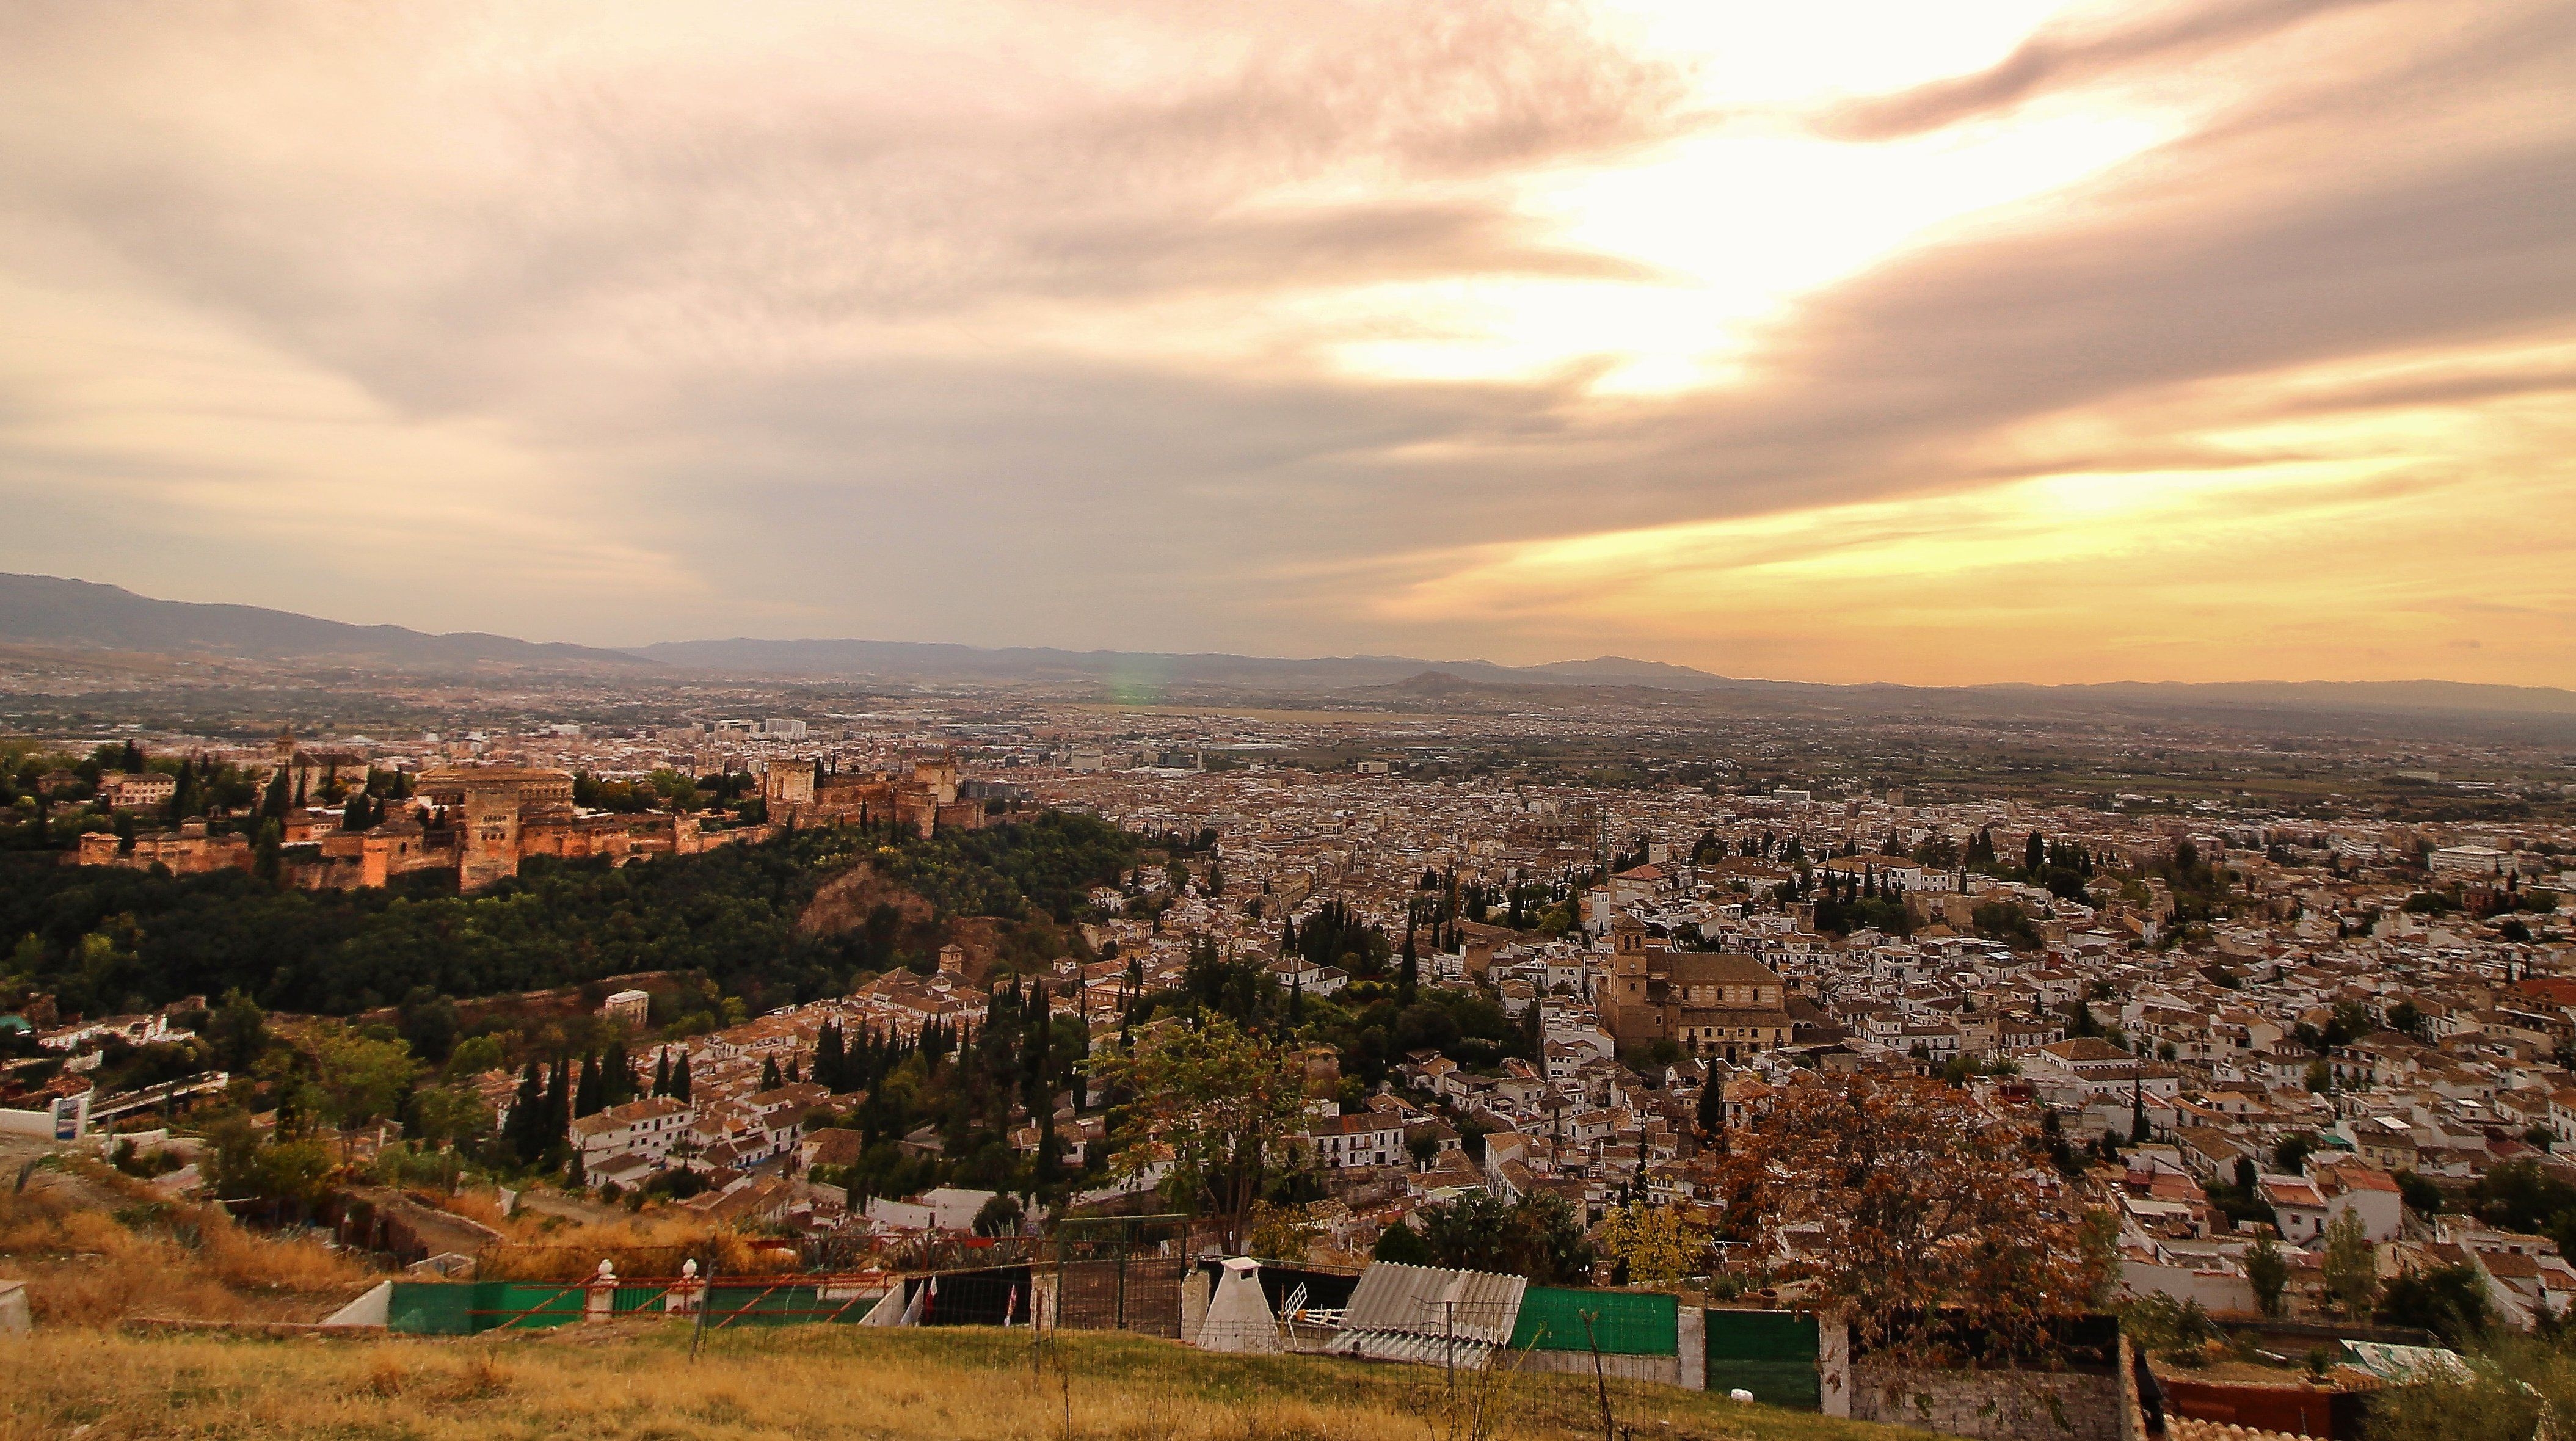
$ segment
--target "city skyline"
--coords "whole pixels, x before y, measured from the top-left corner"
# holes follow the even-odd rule
[[[158,597],[607,646],[741,634],[1295,656],[1400,653],[1532,664],[1608,653],[1787,681],[2412,680],[2565,686],[2576,673],[2567,398],[2576,385],[2576,236],[2562,205],[2576,151],[2566,5],[2268,2],[2219,6],[1469,7],[1295,3],[1213,25],[1192,6],[955,6],[903,16],[775,9],[748,24],[691,6],[462,10],[389,18],[272,7],[203,15],[9,7],[11,114],[0,127],[0,438],[1,570],[80,576]]]

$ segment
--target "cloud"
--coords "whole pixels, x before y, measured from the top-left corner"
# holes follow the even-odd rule
[[[2025,555],[2084,552],[2083,521],[1996,502],[2078,475],[2141,493],[2294,466],[2352,505],[2430,505],[2482,466],[2537,508],[2523,544],[2576,542],[2532,482],[2576,370],[2575,115],[2563,103],[2576,40],[2563,4],[2252,0],[2042,26],[1989,67],[1835,105],[1744,106],[1706,88],[1699,62],[1580,7],[1297,2],[1222,15],[1180,4],[981,4],[717,23],[696,5],[458,7],[372,20],[283,4],[177,17],[81,7],[23,11],[0,67],[0,322],[45,339],[0,362],[0,498],[53,497],[18,559],[91,554],[96,577],[143,586],[167,564],[267,603],[511,632],[537,613],[592,641],[738,633],[785,614],[805,633],[1302,652],[1425,646],[1525,660],[1607,649],[1604,614],[1569,577],[1544,608],[1489,594],[1515,555],[1598,535],[1618,563],[1668,566],[1652,603],[1680,617],[1723,605],[1705,553],[1636,545],[1634,536],[1834,517],[1897,547],[1913,507],[1952,507]],[[1627,387],[1635,317],[1694,310],[1767,232],[1831,235],[1820,214],[1867,216],[1869,184],[1919,162],[2017,198],[1954,208],[1738,313],[1662,388]],[[260,571],[223,559],[332,534],[470,529],[476,516],[509,544],[456,570],[454,593],[395,588],[359,557]],[[2392,597],[2354,562],[2272,597],[2313,626],[2367,602],[2435,608],[2471,598],[2421,575]],[[1706,202],[1604,225],[1588,176]],[[156,516],[150,544],[82,551],[119,507]],[[2260,542],[2259,518],[2210,503],[2187,514],[2214,536]],[[1988,177],[1970,151],[1995,135],[2038,137]],[[1777,665],[1794,667],[1815,629],[1783,606]],[[2066,184],[2015,184],[2061,142],[2074,148]],[[1907,645],[1988,624],[1958,612]],[[2479,665],[2543,663],[2497,643]]]
[[[2141,7],[2121,14],[2118,21],[2047,25],[1990,68],[1971,74],[1941,79],[1893,94],[1845,103],[1819,117],[1819,129],[1837,139],[1879,142],[1938,129],[2002,112],[2041,96],[2155,68],[2162,69],[2294,29],[2318,17],[2364,10],[2387,0],[2203,0],[2197,2]]]

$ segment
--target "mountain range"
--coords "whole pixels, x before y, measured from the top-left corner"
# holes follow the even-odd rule
[[[1684,666],[1612,656],[1531,666],[1380,655],[1293,659],[1214,653],[1162,653],[835,639],[671,641],[623,649],[526,640],[476,632],[432,634],[392,625],[359,626],[264,607],[160,601],[109,584],[0,572],[0,642],[55,649],[308,662],[429,674],[504,668],[781,679],[1096,686],[1113,695],[1175,689],[1296,694],[1403,691],[1419,697],[1461,691],[1583,690],[1604,699],[1681,691],[1715,702],[1784,702],[1825,709],[1944,709],[1986,714],[2060,708],[2506,716],[2576,718],[2576,690],[2426,680],[2355,682],[2119,682],[2087,685],[1930,687],[1843,685],[1730,678]]]

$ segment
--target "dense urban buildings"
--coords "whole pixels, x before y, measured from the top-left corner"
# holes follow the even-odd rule
[[[2327,1249],[2356,1216],[2378,1275],[2472,1271],[2495,1313],[2522,1324],[2576,1300],[2553,1214],[2508,1214],[2511,1186],[2574,1185],[2554,1147],[2576,1141],[2575,863],[2566,753],[2495,736],[2304,740],[2226,728],[2121,724],[1965,728],[1931,719],[1709,720],[1658,708],[1650,696],[1509,712],[1176,708],[1164,711],[983,695],[601,727],[584,721],[266,743],[130,730],[26,755],[22,819],[40,810],[76,839],[62,863],[168,872],[256,868],[319,889],[440,884],[469,895],[521,882],[532,866],[664,867],[718,845],[821,848],[863,860],[807,907],[805,929],[880,922],[884,941],[841,990],[731,1017],[674,989],[700,983],[652,973],[595,1003],[628,1076],[570,1130],[578,1183],[609,1194],[685,1193],[830,1236],[935,1229],[905,1174],[948,1178],[974,1195],[1058,1176],[1095,1204],[1143,1180],[1119,1180],[1120,1133],[1076,1065],[1060,1055],[1051,1096],[1009,1096],[989,1124],[1002,1149],[978,1160],[934,1124],[902,1136],[899,1156],[840,1057],[974,1045],[987,1028],[1042,1013],[1080,1052],[1114,1055],[1195,997],[1301,1041],[1317,1254],[1363,1255],[1422,1208],[1483,1195],[1560,1197],[1587,1226],[1637,1202],[1710,1223],[1723,1211],[1725,1138],[1787,1089],[1861,1075],[1931,1076],[2046,1135],[2071,1187],[2117,1226],[2118,1275],[2131,1290],[2218,1310],[2328,1313]],[[946,847],[1050,814],[1096,817],[1125,835],[1126,858],[1028,927],[951,915],[849,880],[906,846]],[[91,1053],[169,1019],[63,1014],[50,997],[22,995],[38,1054]],[[506,1065],[473,1082],[506,1136],[528,1078]],[[178,815],[175,793],[232,785],[239,803]]]

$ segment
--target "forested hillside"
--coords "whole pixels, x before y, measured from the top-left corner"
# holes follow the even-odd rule
[[[1130,838],[1094,817],[1044,812],[1018,824],[895,842],[882,827],[805,831],[770,843],[610,868],[603,862],[530,862],[521,878],[467,898],[431,877],[361,893],[280,891],[242,872],[187,878],[121,869],[64,867],[54,855],[0,855],[0,945],[9,946],[4,1003],[50,991],[65,1014],[108,1014],[241,988],[270,1009],[344,1014],[394,1002],[419,986],[458,998],[573,984],[641,970],[700,970],[730,993],[777,1005],[822,994],[857,972],[906,962],[905,934],[878,925],[835,935],[798,935],[796,919],[820,883],[864,859],[948,916],[1068,920],[1089,887],[1111,881],[1134,854]]]

